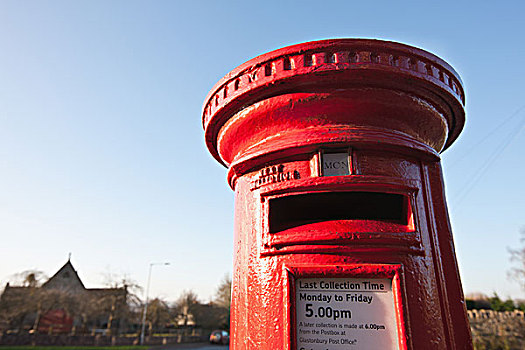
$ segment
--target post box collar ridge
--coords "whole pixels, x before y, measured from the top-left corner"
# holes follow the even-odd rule
[[[334,39],[294,45],[259,56],[236,68],[216,85],[205,101],[202,118],[206,144],[213,157],[227,167],[228,182],[234,191],[233,265],[230,349],[234,350],[313,349],[340,349],[344,348],[405,350],[420,349],[473,349],[445,198],[440,153],[454,142],[464,126],[465,114],[462,82],[456,72],[441,59],[425,51],[402,44],[378,40]]]
[[[236,68],[219,81],[207,96],[203,107],[202,120],[206,135],[206,143],[213,156],[220,162],[224,164],[216,149],[217,136],[220,129],[231,117],[244,108],[264,99],[286,93],[306,91],[313,88],[365,87],[369,86],[404,91],[433,101],[437,104],[444,106],[449,132],[444,148],[448,148],[458,136],[464,125],[464,109],[465,97],[461,79],[452,67],[438,57],[421,49],[398,43],[378,40],[360,39],[334,39],[299,44],[283,48],[257,57]]]

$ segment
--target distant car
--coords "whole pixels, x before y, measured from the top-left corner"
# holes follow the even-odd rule
[[[216,330],[211,333],[210,338],[210,343],[215,344],[222,344],[224,345],[229,344],[229,334],[227,331],[221,330]]]

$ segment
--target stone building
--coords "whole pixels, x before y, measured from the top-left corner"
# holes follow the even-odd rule
[[[55,274],[39,287],[33,286],[11,286],[8,282],[0,298],[0,327],[4,330],[26,331],[51,334],[64,333],[82,333],[91,332],[118,333],[124,326],[125,321],[128,311],[127,301],[128,293],[126,287],[116,288],[86,288],[69,259]]]

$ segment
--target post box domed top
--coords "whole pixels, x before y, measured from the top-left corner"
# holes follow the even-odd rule
[[[419,98],[438,112],[443,120],[442,141],[427,142],[437,153],[450,146],[458,136],[464,126],[465,116],[464,108],[465,98],[461,79],[452,67],[440,58],[421,49],[398,43],[378,40],[358,39],[333,39],[304,43],[282,48],[259,56],[241,65],[229,73],[216,84],[207,96],[203,107],[202,120],[205,131],[207,146],[214,157],[223,164],[228,164],[232,159],[225,159],[218,148],[218,140],[221,129],[236,115],[243,110],[262,101],[282,95],[297,93],[311,93],[369,88],[406,94]],[[417,118],[421,116],[415,115],[406,118]],[[416,122],[425,125],[425,120]]]

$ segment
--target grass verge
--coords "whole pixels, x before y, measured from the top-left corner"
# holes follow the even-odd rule
[[[0,350],[33,350],[37,349],[54,350],[139,350],[152,348],[149,346],[145,346],[134,345],[132,346],[0,346]]]

